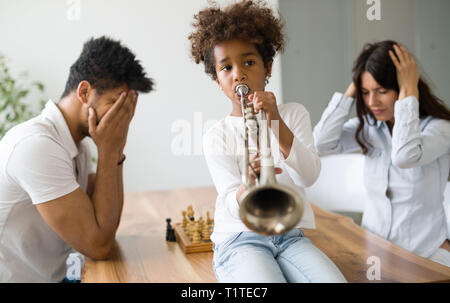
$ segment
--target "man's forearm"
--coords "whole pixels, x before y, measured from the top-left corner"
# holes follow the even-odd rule
[[[105,237],[105,243],[113,239],[119,222],[121,208],[120,203],[118,185],[118,179],[119,171],[117,167],[117,157],[111,156],[111,153],[99,153],[99,157],[95,187],[93,195],[93,202],[96,221],[97,219],[97,224],[102,233]]]
[[[124,198],[123,179],[123,164],[124,166],[123,162],[122,164],[118,166],[117,171],[117,187],[119,206],[119,213],[117,225],[116,229],[117,229],[120,223],[123,207]]]

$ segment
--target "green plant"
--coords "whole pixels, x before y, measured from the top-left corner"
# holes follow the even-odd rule
[[[5,57],[0,53],[0,139],[4,136],[7,131],[14,126],[31,118],[37,114],[31,109],[29,104],[22,102],[29,94],[33,90],[37,90],[42,96],[45,86],[40,82],[35,81],[30,83],[27,79],[28,75],[26,72],[22,72],[15,80],[11,75]],[[42,98],[40,101],[40,108],[44,107],[45,102]]]

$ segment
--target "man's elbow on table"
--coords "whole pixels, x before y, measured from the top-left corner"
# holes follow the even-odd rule
[[[95,260],[105,260],[109,258],[115,242],[115,238],[114,237],[111,239],[109,239],[105,241],[98,241],[92,245],[90,249],[89,249],[83,253],[84,255]]]
[[[41,216],[48,225],[71,247],[84,255],[94,259],[107,259],[114,245],[117,227],[114,223],[116,218],[103,211],[101,217],[95,210],[91,201],[83,191],[79,188],[73,192],[57,199],[36,205]]]

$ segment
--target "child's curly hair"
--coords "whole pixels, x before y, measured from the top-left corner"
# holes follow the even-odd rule
[[[284,49],[285,40],[283,32],[284,22],[279,18],[275,17],[272,10],[268,8],[266,3],[262,1],[245,0],[231,5],[222,10],[215,3],[209,8],[203,10],[194,16],[195,20],[193,24],[195,31],[190,34],[188,38],[191,42],[191,55],[197,64],[203,61],[205,65],[205,72],[210,75],[213,80],[217,79],[215,68],[215,62],[213,50],[216,45],[222,42],[234,39],[242,39],[255,44],[256,47],[263,59],[265,67],[272,60],[276,53]]]

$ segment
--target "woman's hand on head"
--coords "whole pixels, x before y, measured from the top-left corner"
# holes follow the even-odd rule
[[[356,88],[353,81],[351,83],[344,94],[344,95],[349,97],[351,98],[355,98],[356,96]]]
[[[397,74],[397,79],[400,91],[398,99],[400,100],[410,96],[415,96],[418,101],[419,97],[418,85],[420,76],[418,70],[416,63],[413,56],[408,52],[404,46],[400,45],[394,45],[395,55],[390,49],[389,54],[396,68]]]

